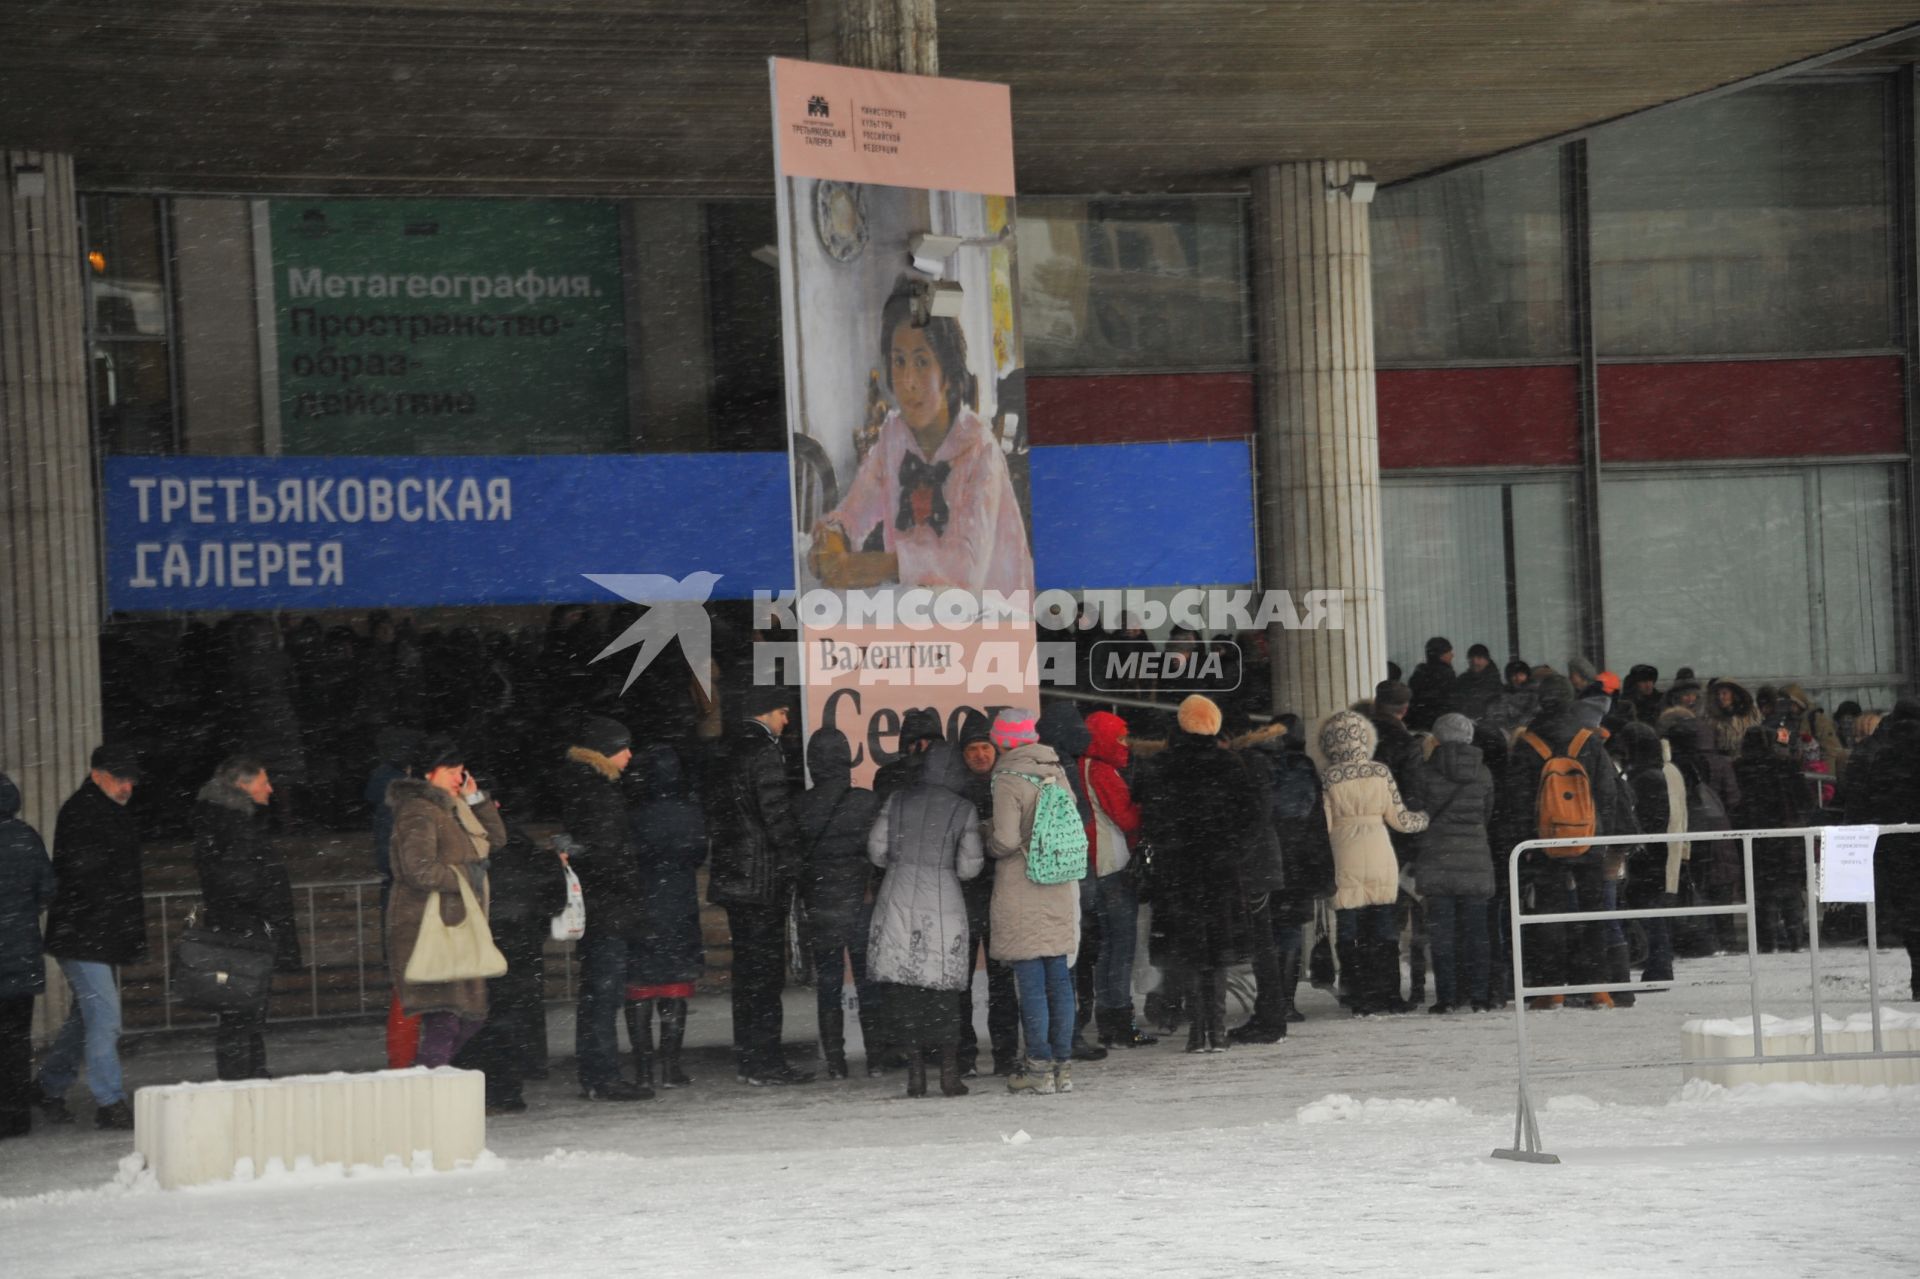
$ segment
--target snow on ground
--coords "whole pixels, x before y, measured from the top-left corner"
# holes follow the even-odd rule
[[[144,1276],[413,1273],[469,1276],[625,1273],[835,1275],[934,1273],[951,1276],[1245,1273],[1259,1267],[1309,1274],[1908,1275],[1919,1269],[1920,1087],[1684,1085],[1673,1068],[1537,1080],[1544,1143],[1566,1162],[1554,1168],[1491,1160],[1489,1151],[1512,1141],[1515,1068],[1513,1014],[1348,1020],[1321,991],[1302,991],[1309,1019],[1282,1045],[1189,1057],[1175,1040],[1078,1067],[1071,1097],[1013,1097],[987,1077],[964,1099],[904,1100],[902,1075],[786,1090],[746,1090],[728,1077],[724,1000],[695,1008],[695,1089],[624,1107],[577,1100],[564,1061],[529,1093],[529,1114],[489,1121],[490,1158],[477,1170],[435,1175],[304,1170],[233,1185],[162,1194],[121,1164],[131,1141],[81,1125],[0,1145],[0,1249],[9,1275],[47,1277],[137,1270]],[[1684,962],[1684,987],[1611,1013],[1570,1011],[1528,1018],[1540,1063],[1674,1057],[1686,1017],[1746,1015],[1745,958]],[[270,1050],[278,1071],[378,1066],[378,1027],[277,1031]],[[135,1085],[206,1075],[211,1044],[192,1037],[147,1045],[128,1064]],[[1762,956],[1765,1012],[1807,1015],[1804,956]],[[1826,955],[1826,1011],[1844,1016],[1866,995],[1865,954],[1856,949]],[[811,1032],[811,992],[790,993],[787,1038],[797,1045]],[[1908,994],[1905,957],[1881,954],[1883,998]],[[571,1042],[570,1021],[555,1013],[555,1055]]]

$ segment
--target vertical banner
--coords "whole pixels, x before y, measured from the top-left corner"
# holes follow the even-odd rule
[[[911,709],[932,710],[951,737],[969,708],[988,714],[1005,705],[1037,706],[1027,434],[1017,307],[1010,96],[1007,87],[772,59],[782,301],[806,732],[830,725],[848,734],[860,779],[897,756],[901,717]]]

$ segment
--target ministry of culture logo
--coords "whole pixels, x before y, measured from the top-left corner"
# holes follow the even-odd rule
[[[631,602],[649,607],[647,611],[592,659],[593,663],[629,647],[640,646],[622,690],[623,694],[673,639],[678,638],[684,655],[705,696],[711,699],[711,625],[705,606],[722,575],[700,570],[680,579],[660,574],[584,574],[592,581]]]
[[[830,118],[830,104],[824,96],[814,95],[807,100],[807,113],[809,117]]]

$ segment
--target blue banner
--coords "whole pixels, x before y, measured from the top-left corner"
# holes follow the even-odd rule
[[[710,598],[739,599],[792,588],[789,470],[783,454],[686,455],[415,457],[110,457],[104,467],[108,605],[115,612],[329,609],[613,602],[618,597],[592,576],[717,574]],[[1040,588],[1099,588],[1252,582],[1254,576],[1252,481],[1245,443],[1044,447],[1031,453],[1035,556]]]

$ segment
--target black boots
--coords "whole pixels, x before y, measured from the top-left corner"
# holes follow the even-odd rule
[[[1607,981],[1629,983],[1633,980],[1629,946],[1623,942],[1609,945],[1607,949]],[[1615,991],[1611,993],[1614,1007],[1633,1007],[1635,1003],[1635,991]]]
[[[942,1048],[940,1075],[940,1085],[943,1095],[949,1097],[966,1096],[970,1090],[962,1080],[956,1047],[950,1045]]]
[[[681,1057],[686,1028],[687,1002],[684,998],[657,1000],[660,1024],[658,1065],[661,1086],[668,1089],[687,1087],[694,1081],[682,1071]]]
[[[645,1095],[642,1099],[651,1098],[654,1081],[655,1065],[652,1030],[653,1000],[641,1000],[625,1003],[624,1011],[635,1062],[635,1077],[638,1088]]]
[[[844,1038],[845,1016],[844,1006],[837,999],[828,1004],[823,1004],[818,1011],[820,1043],[827,1076],[831,1080],[848,1078]]]
[[[1159,1042],[1157,1037],[1145,1033],[1138,1028],[1132,1007],[1120,1009],[1096,1008],[1095,1016],[1098,1023],[1098,1037],[1102,1046],[1133,1048],[1153,1045]]]
[[[1203,969],[1195,975],[1192,988],[1192,1007],[1193,1019],[1186,1048],[1188,1052],[1225,1052],[1230,1045],[1225,1024],[1226,974],[1222,969]]]
[[[908,1078],[906,1095],[911,1098],[925,1097],[927,1093],[927,1078],[926,1059],[924,1053],[916,1050],[909,1054],[907,1068]],[[944,1066],[943,1068],[943,1086],[944,1084]]]

